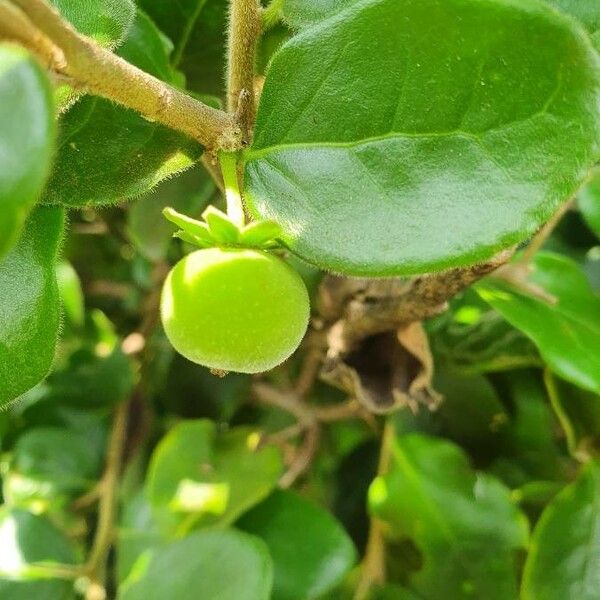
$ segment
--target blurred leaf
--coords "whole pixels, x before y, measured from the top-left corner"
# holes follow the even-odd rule
[[[393,440],[389,474],[375,479],[369,491],[369,505],[374,515],[387,523],[389,535],[396,539],[410,538],[422,554],[423,567],[410,577],[410,587],[427,600],[481,597],[487,600],[515,598],[517,585],[513,556],[515,550],[526,546],[528,539],[528,526],[525,518],[511,501],[509,490],[490,475],[473,473],[462,450],[448,442],[412,433]]]
[[[4,495],[9,503],[24,506],[40,503],[51,502],[64,496],[70,496],[87,491],[93,486],[100,474],[102,463],[102,456],[97,454],[87,438],[82,435],[64,428],[52,427],[30,429],[19,437],[11,453],[8,472],[4,480]]]
[[[322,508],[289,491],[276,491],[266,500],[244,515],[238,525],[244,530],[263,539],[266,543],[274,563],[273,600],[308,600],[319,597],[339,583],[352,566],[356,557],[356,551],[347,534],[338,522]]]
[[[111,407],[127,398],[132,389],[135,382],[134,376],[129,358],[117,347],[108,355],[99,354],[85,348],[78,351],[71,355],[65,368],[52,374],[48,380],[48,391],[46,396],[49,401],[58,402],[65,406],[70,406],[85,409],[93,409]]]
[[[522,588],[522,600],[563,600],[567,599],[586,600],[597,600],[600,587],[600,488],[600,463],[589,463],[582,471],[577,481],[563,490],[545,510],[533,533],[529,554],[525,567]]]
[[[189,170],[181,175],[163,182],[154,189],[136,200],[130,207],[128,213],[128,231],[130,238],[143,256],[152,261],[157,262],[164,259],[167,255],[176,227],[167,221],[162,214],[162,210],[166,207],[173,207],[176,211],[192,216],[199,216],[208,203],[215,187],[207,172],[199,166]]]
[[[0,507],[0,597],[10,600],[76,600],[72,581],[51,578],[39,572],[36,565],[75,564],[75,553],[70,543],[47,519],[19,510],[10,510],[5,507]]]
[[[515,487],[524,485],[532,480],[560,480],[566,476],[561,453],[554,432],[556,426],[541,378],[535,371],[513,371],[504,377],[505,388],[502,393],[505,400],[511,407],[510,418],[504,430],[500,455],[490,469],[492,473],[502,477],[507,484]]]
[[[586,184],[579,192],[577,196],[578,205],[586,222],[600,239],[600,169],[596,169],[590,179]]]
[[[521,331],[513,327],[484,301],[471,288],[458,297],[451,300],[449,310],[426,324],[433,352],[437,363],[441,360],[467,373],[483,373],[503,371],[528,366],[543,365],[535,346]]]
[[[84,312],[85,310],[83,293],[78,275],[70,263],[66,261],[60,261],[57,265],[56,272],[60,298],[65,313],[70,323],[77,327],[81,327],[84,322]]]
[[[153,0],[140,0],[140,4],[148,13],[162,30],[176,43],[172,58],[172,64],[185,72],[188,87],[194,91],[221,96],[224,92],[224,59],[226,52],[226,38],[225,33],[227,25],[228,4],[227,0],[179,0],[174,8],[172,3]]]
[[[268,445],[258,450],[256,446],[261,436],[249,428],[236,428],[218,435],[215,423],[205,420],[183,422],[174,427],[159,443],[153,454],[147,475],[146,492],[157,517],[163,519],[163,525],[177,535],[181,535],[196,525],[228,524],[266,497],[275,486],[282,469],[282,462],[278,449]]]
[[[521,330],[535,342],[543,358],[554,372],[565,379],[588,390],[600,393],[600,354],[597,350],[600,346],[600,298],[593,292],[585,275],[576,263],[563,256],[544,252],[537,255],[533,263],[534,270],[529,279],[556,299],[555,303],[530,294],[502,280],[489,277],[477,284],[476,288],[480,295],[513,325]]]
[[[145,551],[164,545],[165,541],[153,519],[152,509],[142,490],[141,491],[124,505],[118,531],[117,552],[117,580],[120,584],[128,577],[135,562]]]
[[[550,402],[563,429],[568,448],[573,457],[581,461],[587,461],[592,456],[600,454],[600,397],[596,394],[590,392],[553,377],[548,371],[544,378]]]
[[[73,106],[62,118],[55,166],[44,197],[45,202],[74,206],[111,204],[146,192],[162,180],[190,166],[201,154],[200,145],[179,133],[145,119],[136,113],[98,97],[86,97]],[[161,33],[144,13],[138,11],[135,21],[118,53],[122,57],[140,66],[159,78],[168,76],[170,84],[175,76],[168,66],[167,46]]]
[[[23,49],[12,45],[0,44],[0,256],[0,260],[16,242],[29,213],[40,196],[49,172],[55,137],[54,108],[48,80],[37,61]]]
[[[51,0],[54,5],[67,20],[80,32],[93,39],[102,46],[112,49],[119,45],[125,37],[134,20],[136,9],[133,0],[74,0]]]
[[[436,416],[441,422],[442,429],[445,436],[471,449],[480,457],[486,453],[486,446],[498,445],[509,418],[507,413],[494,388],[484,375],[465,375],[437,364],[434,379],[434,389],[444,396]]]
[[[37,208],[29,217],[19,242],[0,262],[0,361],[0,406],[10,402],[35,385],[46,376],[52,365],[59,331],[59,317],[60,307],[56,277],[56,259],[63,232],[64,212],[58,208]]]
[[[141,555],[128,578],[119,590],[118,600],[197,600],[201,599],[236,600],[269,600],[272,583],[272,562],[265,544],[255,537],[232,530],[222,530],[194,533],[179,541]]]

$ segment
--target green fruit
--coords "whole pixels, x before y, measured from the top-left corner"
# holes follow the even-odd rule
[[[255,373],[268,370],[280,364],[296,350],[307,328],[310,308],[307,290],[299,275],[279,258],[259,250],[209,248],[194,252],[180,261],[168,275],[162,292],[161,315],[166,334],[175,349],[189,360],[213,369],[246,373]]]

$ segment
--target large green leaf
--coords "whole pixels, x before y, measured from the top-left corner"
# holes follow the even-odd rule
[[[0,397],[0,406],[10,402],[35,385],[47,375],[53,360],[58,336],[60,304],[55,270],[58,250],[63,231],[64,213],[63,209],[42,207],[31,213],[18,243],[0,262]]]
[[[83,2],[79,0],[52,0],[52,2],[65,18],[69,20],[78,31],[90,37],[103,46],[113,48],[119,45],[123,40],[134,20],[136,9],[133,0],[87,0]]]
[[[478,284],[477,289],[482,298],[488,302],[514,326],[520,329],[535,342],[543,358],[555,373],[567,380],[586,389],[600,393],[600,308],[600,298],[593,292],[586,277],[577,264],[564,256],[548,253],[540,253],[535,257],[533,273],[529,279],[548,293],[554,301],[529,294],[500,279],[488,278]]]
[[[14,245],[30,211],[40,196],[49,171],[55,133],[53,103],[47,78],[38,64],[26,51],[15,46],[0,45],[0,259]]]
[[[263,542],[252,536],[232,530],[198,532],[170,545],[142,554],[128,578],[119,590],[118,600],[201,600],[269,600],[273,577],[271,559]]]
[[[176,44],[172,57],[173,65],[182,69],[186,76],[188,88],[199,92],[220,95],[224,92],[224,58],[226,54],[226,37],[228,6],[227,0],[179,0],[175,4],[169,0],[141,0],[140,4],[154,20],[157,24]]]
[[[249,209],[256,215],[277,220],[284,228],[283,240],[302,257],[328,270],[355,275],[390,275],[418,273],[477,262],[531,235],[577,188],[598,156],[600,75],[597,55],[585,34],[570,19],[534,0],[365,0],[292,38],[273,58],[261,99],[253,147],[246,153],[245,179]]]
[[[600,463],[590,463],[583,471],[577,481],[564,489],[544,511],[533,533],[531,546],[525,567],[522,590],[522,600],[597,600],[600,588],[600,489]]]
[[[202,151],[197,143],[179,133],[145,119],[136,113],[100,98],[86,97],[74,105],[62,118],[59,139],[59,148],[55,166],[44,197],[45,202],[76,206],[91,204],[99,205],[112,203],[146,192],[163,179],[190,166]],[[146,15],[139,11],[124,43],[117,53],[160,78],[171,77],[167,81],[172,82],[175,74],[168,66],[167,44],[159,31]]]
[[[196,524],[204,525],[230,523],[247,510],[265,498],[275,487],[282,468],[281,458],[278,450],[272,446],[255,448],[259,435],[249,428],[236,428],[218,435],[214,422],[206,420],[182,422],[171,430],[159,444],[153,454],[147,477],[146,492],[153,507],[168,529],[180,535]]]
[[[263,539],[266,543],[274,562],[274,579],[272,600],[295,600],[300,598],[307,600],[318,598],[340,582],[342,578],[352,566],[355,559],[355,550],[350,539],[339,523],[328,513],[316,505],[291,492],[277,491],[262,503],[244,515],[239,524],[241,528]]]
[[[53,563],[64,564],[71,564],[75,562],[75,553],[69,541],[48,520],[20,510],[12,510],[2,507],[0,511],[0,586],[0,597],[12,600],[31,600],[35,599],[60,600],[75,600],[75,595],[72,581],[57,579],[51,579],[36,570],[36,566],[43,565],[49,566]]]
[[[527,544],[528,528],[524,517],[512,503],[509,490],[491,476],[472,472],[462,451],[449,442],[416,434],[396,438],[392,446],[392,456],[389,474],[374,481],[369,492],[369,501],[372,512],[387,523],[391,535],[398,539],[409,538],[416,544],[422,556],[422,567],[411,576],[410,585],[424,600],[482,598],[489,600],[504,600],[516,598],[517,582],[512,553]]]

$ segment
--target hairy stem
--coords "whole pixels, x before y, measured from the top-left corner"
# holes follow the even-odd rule
[[[150,120],[158,122],[189,135],[210,150],[220,149],[235,150],[244,145],[243,135],[233,116],[208,106],[139,69],[77,32],[44,0],[11,0],[14,5],[18,5],[34,26],[62,52],[65,62],[55,62],[52,66],[58,73],[72,78],[82,87],[91,93],[108,99],[138,112]],[[39,53],[43,56],[41,44],[36,44]],[[32,38],[24,30],[22,37]]]
[[[230,0],[230,21],[228,54],[227,105],[228,111],[232,114],[237,113],[240,118],[240,124],[245,130],[248,135],[254,126],[255,110],[254,77],[256,47],[261,31],[261,8],[258,0]]]

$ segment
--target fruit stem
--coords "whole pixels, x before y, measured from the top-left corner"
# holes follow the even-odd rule
[[[234,224],[243,227],[245,223],[245,218],[243,204],[239,184],[237,169],[237,155],[234,153],[220,152],[219,157],[225,188],[226,204],[227,208],[226,211],[228,216]]]

